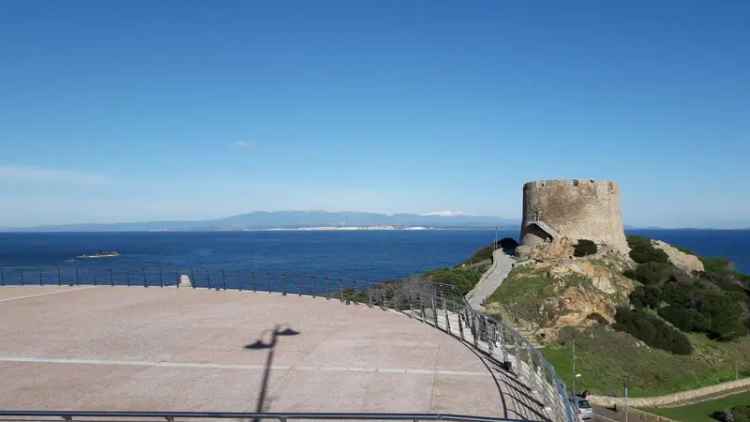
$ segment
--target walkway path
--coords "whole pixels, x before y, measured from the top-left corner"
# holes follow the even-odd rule
[[[498,249],[493,252],[493,264],[483,275],[477,285],[465,297],[474,310],[482,310],[482,305],[486,299],[494,293],[497,288],[499,288],[503,281],[508,275],[512,269],[515,259],[507,254],[502,249]]]

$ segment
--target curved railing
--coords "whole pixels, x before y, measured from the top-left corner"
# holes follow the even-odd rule
[[[407,282],[402,284],[367,289],[368,303],[398,310],[429,324],[461,339],[497,362],[507,373],[515,376],[527,387],[527,391],[506,391],[501,393],[511,397],[506,406],[516,417],[528,420],[541,419],[571,422],[577,421],[576,412],[563,382],[557,375],[555,369],[529,341],[509,325],[474,310],[464,298],[453,293],[449,286]],[[506,385],[513,380],[505,376]]]

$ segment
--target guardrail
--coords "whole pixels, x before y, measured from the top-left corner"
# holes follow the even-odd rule
[[[314,274],[197,268],[150,266],[138,268],[114,267],[105,267],[98,265],[76,265],[45,267],[0,266],[0,286],[15,285],[55,285],[59,286],[94,285],[159,287],[177,286],[180,275],[186,275],[190,278],[192,287],[197,288],[267,291],[301,294],[322,294],[328,292],[337,292],[348,289],[364,289],[375,282]]]
[[[101,421],[114,422],[131,422],[135,420],[142,422],[157,420],[161,422],[174,422],[178,420],[209,419],[272,420],[283,422],[290,420],[352,420],[411,421],[415,422],[424,421],[495,422],[522,422],[518,419],[513,419],[451,414],[427,413],[314,413],[292,412],[288,413],[272,412],[255,413],[247,412],[149,412],[127,411],[42,411],[0,410],[0,421],[9,422],[26,422],[30,421],[51,422],[97,422]]]
[[[303,276],[249,271],[155,270],[130,271],[99,268],[95,271],[81,271],[78,267],[56,270],[16,270],[11,273],[0,267],[0,285],[78,285],[175,286],[180,274],[191,275],[192,288],[229,289],[316,295],[337,299],[347,303],[354,302],[396,310],[461,339],[505,370],[495,374],[498,384],[518,384],[501,393],[508,399],[504,407],[520,420],[577,422],[576,410],[570,400],[565,386],[542,354],[511,326],[476,311],[449,285],[420,282],[416,280],[372,285],[366,282],[321,276]],[[277,419],[290,415],[287,419],[326,419],[322,415],[334,415],[333,419],[342,419],[341,415],[360,415],[356,419],[378,419],[376,414],[277,414],[265,413],[264,419]],[[514,420],[426,414],[416,420],[496,420]],[[114,416],[118,413],[106,412],[99,414],[83,412],[52,412],[49,416]],[[255,418],[257,414],[217,413],[209,418],[236,417]],[[394,420],[415,419],[397,414],[379,414],[396,416],[385,418]],[[0,416],[24,416],[19,412],[0,411]],[[31,412],[25,416],[42,416],[45,412]],[[152,412],[147,414],[168,417],[165,413]]]
[[[463,297],[453,292],[450,286],[411,282],[369,288],[366,292],[369,304],[395,309],[405,313],[459,338],[491,358],[508,372],[499,374],[507,384],[514,381],[504,374],[511,373],[523,381],[523,385],[503,392],[509,399],[505,406],[521,419],[528,420],[538,419],[571,422],[577,421],[576,410],[561,379],[557,375],[555,369],[530,342],[509,325],[474,310]]]

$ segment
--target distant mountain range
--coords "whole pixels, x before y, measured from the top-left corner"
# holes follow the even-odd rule
[[[350,230],[379,228],[491,228],[497,226],[504,228],[520,226],[520,222],[516,220],[496,217],[433,213],[429,214],[384,214],[364,212],[287,211],[263,212],[259,211],[218,219],[194,221],[166,221],[98,224],[49,225],[24,228],[4,228],[3,231],[46,232],[100,232],[111,231],[115,232],[132,231],[229,231],[283,229],[316,229],[327,230],[346,229]]]

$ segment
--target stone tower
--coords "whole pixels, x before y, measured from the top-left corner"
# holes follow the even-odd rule
[[[619,200],[619,188],[616,183],[609,181],[579,180],[547,180],[526,183],[523,188],[523,216],[521,232],[521,243],[526,246],[533,247],[538,244],[564,238],[574,241],[581,239],[588,239],[600,244],[605,244],[624,253],[629,251],[625,235]]]

